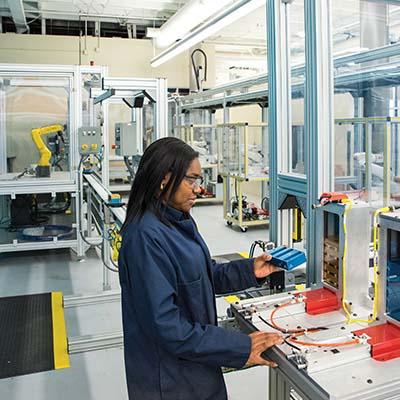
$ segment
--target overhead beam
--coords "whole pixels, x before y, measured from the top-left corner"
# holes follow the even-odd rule
[[[103,14],[96,14],[78,13],[71,11],[45,10],[38,10],[30,9],[26,11],[33,16],[39,15],[43,18],[48,19],[52,19],[67,20],[76,21],[80,20],[108,22],[116,22],[121,23],[121,20],[131,23],[139,25],[154,24],[154,22],[161,23],[165,22],[167,19],[167,17],[160,17],[149,15],[141,15],[136,16],[132,15],[128,16],[123,15]]]
[[[178,4],[161,2],[155,1],[143,0],[120,2],[117,8],[110,6],[105,7],[98,5],[96,6],[95,2],[86,2],[94,4],[84,6],[82,3],[80,8],[78,4],[69,0],[64,0],[60,1],[56,0],[40,0],[41,7],[44,12],[51,12],[50,9],[58,12],[62,11],[73,12],[77,14],[81,13],[97,15],[99,17],[104,14],[114,15],[121,18],[131,16],[136,18],[145,17],[150,15],[162,18],[170,16],[177,12],[179,8]],[[112,10],[119,10],[116,12]]]
[[[22,0],[8,0],[8,4],[10,11],[12,17],[16,28],[17,33],[25,33],[25,32],[29,33],[29,26],[27,25],[25,13]]]

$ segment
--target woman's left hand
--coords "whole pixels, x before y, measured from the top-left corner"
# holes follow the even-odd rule
[[[253,267],[254,265],[254,273],[256,278],[264,278],[275,272],[279,270],[280,269],[276,267],[270,263],[268,262],[271,260],[272,256],[266,253],[264,253],[256,258],[255,257]]]

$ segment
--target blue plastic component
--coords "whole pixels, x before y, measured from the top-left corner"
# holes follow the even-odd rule
[[[306,262],[306,256],[304,252],[292,248],[288,248],[284,246],[281,246],[269,252],[272,257],[270,262],[274,265],[285,270],[290,271],[293,269]]]

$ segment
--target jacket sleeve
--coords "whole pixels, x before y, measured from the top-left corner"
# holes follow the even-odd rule
[[[216,293],[221,294],[243,290],[261,285],[266,279],[257,279],[254,274],[253,263],[254,265],[254,258],[250,259],[241,259],[219,264],[214,261],[216,260],[211,260],[213,265],[213,279]]]
[[[143,331],[166,350],[180,358],[214,366],[240,368],[245,364],[249,356],[251,348],[251,340],[248,335],[239,332],[229,331],[213,325],[202,325],[196,322],[189,321],[182,313],[177,305],[178,287],[176,272],[167,253],[154,235],[150,235],[145,232],[139,232],[132,236],[126,246],[126,251],[123,257],[123,267],[129,267],[129,276],[133,305]]]

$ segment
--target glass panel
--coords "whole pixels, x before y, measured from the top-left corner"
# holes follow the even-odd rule
[[[75,202],[69,193],[58,193],[53,198],[50,193],[46,194],[30,194],[16,195],[16,199],[11,199],[9,195],[0,196],[0,245],[12,244],[15,239],[18,243],[31,242],[47,242],[56,239],[59,241],[76,239],[76,231],[73,226],[76,221]]]
[[[400,84],[400,75],[398,68],[399,55],[390,56],[391,46],[399,40],[400,5],[395,5],[389,1],[380,1],[351,0],[332,2],[333,43],[335,82],[334,108],[335,114],[335,190],[357,191],[361,197],[377,206],[389,203],[399,197],[398,179],[398,170],[399,147],[397,123],[391,123],[387,120],[398,116],[398,88]],[[385,51],[373,54],[369,51],[384,47]],[[337,123],[347,118],[347,123]]]
[[[226,174],[237,175],[243,177],[265,177],[268,172],[268,138],[266,134],[267,124],[254,125],[238,124],[221,125],[218,129],[221,133],[222,163],[222,172]]]
[[[218,176],[220,160],[220,143],[218,142],[217,129],[212,125],[188,125],[186,126],[177,126],[175,131],[177,132],[179,138],[189,144],[193,149],[199,153],[199,158],[202,169],[202,175],[204,179],[201,192],[197,195],[201,198],[210,198],[219,197],[220,192],[222,192],[222,188],[218,187]]]
[[[222,172],[225,174],[232,174],[239,175],[244,174],[244,149],[243,145],[245,132],[244,134],[245,129],[244,125],[237,125],[224,125],[219,128],[221,133],[222,164]]]
[[[248,176],[264,176],[268,174],[269,164],[268,139],[268,127],[265,123],[265,125],[248,125],[247,129],[248,159]]]
[[[82,98],[82,126],[100,126],[101,122],[101,107],[100,103],[93,105],[93,100],[90,96],[90,92],[92,88],[97,88],[101,89],[101,74],[97,73],[87,73],[82,76],[83,85]]]
[[[217,140],[216,131],[215,126],[199,126],[193,125],[190,130],[193,137],[192,138],[193,140],[191,144],[194,149],[199,152],[200,158],[202,164],[217,164],[219,159],[219,153],[218,155],[219,148]]]
[[[70,95],[70,79],[66,77],[42,77],[32,76],[10,77],[5,76],[0,77],[1,85],[1,95],[4,100],[1,116],[2,126],[6,133],[6,156],[7,162],[5,179],[12,179],[18,175],[21,181],[35,176],[70,179],[70,174],[65,173],[71,170],[70,153],[70,134],[69,129],[70,111],[69,107]],[[48,127],[34,132],[33,129]]]
[[[400,202],[400,157],[399,153],[400,139],[400,120],[398,117],[393,119],[395,120],[391,125],[391,169],[390,167],[391,175],[391,182],[390,186],[391,192],[391,198],[393,202]]]
[[[156,123],[155,118],[156,106],[153,102],[148,104],[144,105],[143,110],[144,117],[143,118],[143,151],[152,143],[157,139],[156,133],[156,129],[155,125]]]
[[[359,151],[362,146],[362,142],[365,137],[365,124],[357,122],[351,119],[339,119],[335,121],[335,145],[334,162],[335,168],[334,173],[336,178],[335,183],[335,190],[340,191],[355,190],[362,191],[365,186],[365,181],[366,177],[365,170],[365,154]]]
[[[122,100],[116,99],[118,100],[113,100],[108,103],[108,124],[110,156],[109,167],[109,174],[111,190],[122,190],[122,185],[126,185],[125,189],[129,191],[130,183],[130,175],[124,161],[123,157],[116,154],[115,143],[115,132],[118,126],[117,124],[130,123],[132,120],[132,109],[127,106]]]
[[[291,92],[292,98],[291,103],[292,125],[291,136],[288,141],[288,165],[289,169],[281,172],[290,172],[305,175],[305,162],[304,117],[304,87],[305,81],[304,68],[298,68],[305,65],[305,55],[304,51],[305,47],[304,7],[304,0],[297,0],[291,4],[289,21],[290,31],[290,58],[292,87]]]
[[[113,97],[108,103],[108,125],[109,137],[110,159],[109,171],[110,181],[113,190],[120,191],[129,190],[131,181],[140,159],[142,152],[152,143],[157,139],[156,117],[156,110],[157,104],[152,101],[149,97],[156,99],[155,91],[149,89],[144,95],[144,91],[135,91],[131,96],[121,97]],[[116,131],[124,130],[124,135],[121,134],[120,137],[135,135],[134,141],[138,145],[120,148],[116,145]],[[136,147],[135,154],[131,154],[131,148]],[[126,143],[125,140],[120,141]]]

